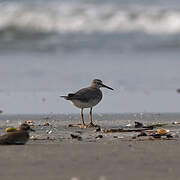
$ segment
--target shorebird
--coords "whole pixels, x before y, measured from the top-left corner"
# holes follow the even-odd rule
[[[15,131],[6,133],[5,135],[0,136],[0,145],[22,145],[26,143],[29,139],[29,131],[33,131],[35,130],[31,129],[29,125],[25,123],[24,123],[20,125],[19,128],[18,127]]]
[[[88,127],[97,127],[93,124],[92,115],[92,108],[98,104],[101,101],[102,97],[102,93],[100,89],[100,88],[104,87],[105,88],[109,88],[107,89],[113,90],[112,88],[107,86],[103,84],[101,80],[97,79],[94,79],[89,87],[81,89],[75,93],[73,94],[71,93],[66,96],[59,96],[67,100],[70,100],[73,104],[75,106],[81,109],[81,115],[82,123],[81,127],[83,128],[87,127],[85,124],[84,120],[83,109],[86,108],[90,108],[90,125],[89,123]]]

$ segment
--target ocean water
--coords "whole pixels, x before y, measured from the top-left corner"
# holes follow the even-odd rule
[[[180,63],[179,59],[180,51],[180,7],[180,2],[176,0],[172,2],[168,0],[154,0],[150,1],[132,0],[114,0],[110,1],[104,0],[99,1],[91,0],[54,0],[50,1],[42,0],[29,0],[11,1],[0,1],[0,107],[4,112],[4,114],[21,114],[78,113],[79,111],[68,102],[58,97],[71,92],[74,92],[80,88],[88,86],[91,80],[95,78],[99,78],[106,84],[114,88],[114,92],[103,89],[103,101],[93,110],[98,113],[150,112],[179,112],[180,102],[180,97],[175,90],[179,88],[180,76],[179,69]]]

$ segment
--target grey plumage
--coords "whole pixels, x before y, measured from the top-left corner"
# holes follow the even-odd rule
[[[93,99],[98,99],[100,101],[102,98],[102,94],[101,90],[95,87],[86,87],[88,88],[84,88],[78,91],[74,94],[70,93],[72,94],[68,94],[68,96],[61,96],[63,97],[67,100],[79,100],[84,102],[88,102],[92,100]]]
[[[75,93],[71,93],[66,96],[60,96],[67,100],[69,100],[77,107],[81,109],[81,113],[82,123],[83,121],[82,127],[85,127],[84,121],[83,110],[85,108],[90,108],[90,125],[88,126],[94,126],[93,122],[92,121],[92,108],[98,104],[102,99],[102,93],[100,89],[102,87],[104,87],[113,90],[112,88],[107,86],[103,84],[101,80],[97,79],[94,79],[89,87],[81,89]]]

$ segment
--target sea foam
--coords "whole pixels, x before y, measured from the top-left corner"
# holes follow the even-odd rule
[[[10,36],[16,35],[20,33],[27,35],[45,34],[64,33],[117,33],[121,34],[122,33],[141,32],[149,34],[175,34],[180,33],[180,10],[176,9],[166,9],[155,7],[147,7],[134,5],[124,6],[116,6],[112,4],[110,5],[105,4],[101,5],[94,4],[72,3],[67,3],[34,4],[24,3],[4,3],[0,5],[0,36]]]

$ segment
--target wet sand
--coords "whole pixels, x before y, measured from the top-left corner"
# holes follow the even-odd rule
[[[136,140],[130,141],[117,140],[112,142],[106,142],[102,141],[98,142],[87,142],[73,140],[69,141],[65,141],[57,143],[37,144],[31,144],[31,141],[27,144],[23,146],[0,146],[0,176],[2,180],[8,180],[12,179],[25,180],[33,179],[44,180],[95,180],[107,180],[124,179],[122,180],[130,179],[137,180],[141,179],[152,180],[162,180],[170,180],[179,179],[179,168],[180,160],[179,156],[180,152],[180,140],[171,140],[137,141]]]

